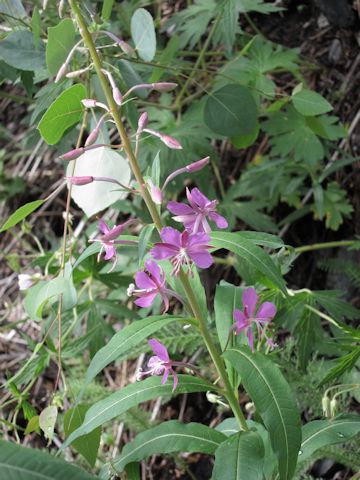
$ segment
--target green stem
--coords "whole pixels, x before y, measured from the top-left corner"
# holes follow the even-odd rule
[[[160,216],[154,203],[148,191],[145,186],[143,177],[132,148],[116,104],[113,98],[111,90],[106,78],[101,69],[102,68],[100,59],[91,35],[88,30],[76,0],[69,0],[70,6],[76,17],[78,22],[83,40],[88,49],[107,101],[119,133],[123,147],[127,155],[135,177],[140,187],[142,196],[157,229],[160,232],[163,226]],[[234,414],[237,419],[242,430],[248,430],[245,418],[240,408],[237,398],[233,391],[226,372],[224,363],[206,327],[206,320],[203,316],[195,295],[192,289],[188,278],[184,272],[180,270],[180,278],[194,315],[197,320],[206,345],[225,387],[227,400],[232,409]],[[211,31],[214,32],[220,17],[218,16]],[[212,33],[210,32],[208,39],[204,46],[209,43]]]
[[[339,247],[346,247],[354,245],[357,241],[355,240],[345,240],[341,241],[338,241],[319,243],[298,247],[294,249],[296,253],[300,253],[317,250],[324,249]]]
[[[208,48],[211,40],[216,30],[221,19],[222,9],[218,14],[214,22],[207,38],[202,48],[195,64],[192,71],[187,79],[180,92],[176,100],[175,104],[178,110],[181,108],[181,101],[197,70],[201,64],[204,58]]]

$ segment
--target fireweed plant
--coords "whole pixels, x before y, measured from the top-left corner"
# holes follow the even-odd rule
[[[132,100],[145,92],[169,93],[178,91],[178,83],[162,81],[135,84],[126,89],[117,83],[115,69],[103,60],[98,39],[107,36],[127,58],[137,57],[136,49],[110,31],[90,29],[78,2],[70,0],[69,5],[81,38],[70,50],[54,76],[56,84],[70,78],[78,81],[62,94],[67,102],[75,101],[84,118],[76,147],[60,156],[67,165],[65,177],[59,188],[67,185],[70,193],[81,208],[94,186],[101,188],[101,196],[94,196],[94,202],[105,202],[96,212],[102,211],[129,196],[147,215],[133,215],[115,226],[104,217],[98,219],[96,232],[91,232],[88,246],[75,261],[72,252],[66,253],[68,217],[66,221],[60,274],[48,283],[40,276],[19,275],[20,289],[32,291],[27,298],[28,306],[35,295],[33,314],[40,321],[46,305],[51,304],[56,313],[49,329],[58,324],[59,342],[51,347],[58,356],[58,372],[53,400],[38,416],[33,413],[25,392],[17,390],[16,382],[44,345],[47,335],[24,368],[9,380],[9,388],[29,415],[25,435],[41,429],[49,441],[53,440],[58,411],[69,394],[74,404],[65,412],[63,449],[72,446],[94,469],[100,440],[100,428],[146,401],[202,391],[209,402],[226,412],[226,419],[214,428],[195,422],[167,421],[144,430],[128,443],[115,458],[110,455],[96,465],[100,479],[113,478],[126,470],[128,479],[139,479],[139,462],[155,454],[198,452],[215,456],[213,480],[287,480],[294,477],[296,470],[321,447],[348,439],[360,431],[360,419],[355,416],[336,416],[339,396],[358,388],[357,384],[341,384],[326,390],[322,401],[325,419],[312,421],[301,427],[299,407],[292,390],[277,363],[276,323],[293,316],[299,305],[308,308],[300,321],[307,324],[320,316],[355,341],[357,332],[342,323],[328,297],[305,290],[296,291],[288,289],[283,278],[294,257],[292,251],[275,235],[250,231],[230,232],[227,206],[213,196],[208,199],[192,175],[210,168],[209,155],[170,171],[161,186],[158,155],[145,169],[139,159],[148,137],[174,151],[182,150],[182,142],[152,126],[145,106],[137,112]],[[132,321],[115,333],[109,342],[94,351],[80,392],[74,396],[68,391],[62,365],[62,336],[67,337],[83,317],[73,282],[80,268],[96,254],[97,272],[110,286],[130,252],[136,252],[138,268],[126,286],[121,284],[123,305]],[[112,362],[129,356],[140,347],[151,355],[145,359],[140,356],[134,381],[90,405],[86,391],[96,375]],[[52,471],[53,478],[95,478],[85,471],[39,452],[31,459],[27,450],[1,442],[8,470],[26,467],[37,472]],[[211,294],[206,295],[202,281],[203,275],[222,263],[235,267],[240,274],[247,269],[252,273],[242,276],[249,281],[239,286],[221,280],[216,287],[213,309]],[[186,344],[188,336],[196,334],[206,357],[206,368],[181,353],[181,358],[166,346],[166,329],[170,327],[176,328],[180,343]],[[171,200],[170,185],[178,179],[192,183],[185,189],[185,202]],[[34,201],[13,215],[2,229],[10,228],[43,203]],[[115,145],[104,140],[103,130],[108,123],[115,126],[121,143]],[[101,88],[96,95],[79,81],[88,73],[95,75]],[[78,48],[89,55],[89,64],[73,67],[74,55]],[[47,137],[48,119],[53,114],[50,107],[39,124],[39,130]],[[150,15],[143,8],[135,12],[146,24]],[[85,214],[92,217],[95,207],[86,200]],[[91,291],[91,278],[78,293],[79,300],[87,288]],[[246,410],[238,394],[241,390],[247,392]],[[86,117],[93,119],[93,126],[86,136]],[[323,383],[338,376],[331,370]],[[98,301],[90,293],[90,301],[96,310]],[[62,322],[69,315],[64,336]],[[56,127],[50,142],[56,143]],[[107,301],[100,298],[99,308]]]

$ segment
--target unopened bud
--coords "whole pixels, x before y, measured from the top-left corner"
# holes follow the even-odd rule
[[[177,83],[169,82],[156,82],[158,83],[153,83],[151,84],[153,89],[160,92],[168,92],[173,90],[177,87]]]
[[[66,75],[67,78],[74,78],[79,76],[89,70],[90,67],[88,67],[74,71],[70,72],[69,71]]]
[[[170,136],[162,134],[159,137],[160,139],[168,148],[173,149],[182,149],[182,147],[180,143],[174,138]]]
[[[149,190],[151,197],[155,204],[161,205],[163,200],[163,196],[161,191],[159,187],[158,187],[153,183],[151,179],[150,178],[147,182],[149,187]]]
[[[338,411],[338,407],[339,405],[337,400],[336,397],[333,397],[330,402],[330,410],[331,418],[335,417]]]
[[[122,104],[122,96],[120,91],[118,87],[116,87],[112,89],[112,92],[113,98],[115,102],[118,106],[121,106]]]
[[[245,405],[245,409],[248,413],[253,414],[256,412],[255,404],[252,402],[247,402]]]
[[[80,186],[89,184],[93,182],[94,181],[94,177],[92,176],[71,176],[69,177],[64,177],[73,185]]]
[[[59,82],[60,79],[65,75],[67,68],[68,65],[65,62],[60,68],[57,73],[55,80],[55,83]]]
[[[92,108],[96,107],[97,101],[94,99],[84,99],[80,102],[87,108]]]
[[[323,415],[327,418],[331,418],[331,413],[330,402],[331,404],[329,397],[326,395],[322,397],[322,407]]]
[[[91,145],[94,144],[98,137],[100,130],[100,129],[97,125],[90,133],[85,142],[85,145],[86,147]]]
[[[59,158],[66,161],[70,161],[75,159],[79,157],[83,152],[84,154],[85,149],[84,147],[81,147],[74,149],[60,156]]]
[[[128,55],[132,57],[135,56],[135,51],[129,44],[124,41],[120,39],[119,38],[117,42],[123,52]]]
[[[143,112],[140,117],[138,121],[137,135],[138,134],[140,134],[147,125],[148,123],[148,116],[147,112]]]
[[[210,157],[209,156],[197,161],[190,164],[185,167],[186,171],[190,173],[198,171],[204,168],[209,162]]]

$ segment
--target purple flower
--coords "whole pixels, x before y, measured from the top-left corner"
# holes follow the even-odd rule
[[[150,358],[147,364],[149,370],[145,371],[138,370],[137,378],[140,379],[144,376],[151,375],[163,375],[162,382],[163,386],[167,380],[170,373],[172,374],[173,378],[173,391],[175,390],[178,383],[178,378],[175,372],[172,367],[174,363],[170,360],[168,352],[165,346],[159,341],[155,339],[150,339],[148,342],[155,355]]]
[[[89,241],[101,242],[101,247],[100,251],[98,255],[98,261],[100,261],[101,255],[104,250],[105,252],[104,260],[113,260],[113,265],[110,271],[115,267],[117,259],[116,246],[118,244],[128,245],[132,245],[136,242],[124,240],[116,240],[117,237],[122,234],[125,229],[136,220],[130,219],[122,224],[116,225],[111,229],[108,226],[105,221],[101,220],[99,222],[99,228],[102,234],[99,239],[93,239]]]
[[[236,309],[234,311],[234,318],[235,322],[232,328],[235,329],[235,334],[238,334],[243,331],[246,333],[251,350],[254,351],[254,340],[252,326],[254,322],[258,332],[258,338],[261,339],[265,337],[268,345],[275,348],[275,344],[266,336],[263,326],[273,319],[276,314],[276,306],[271,302],[265,302],[260,305],[255,315],[255,312],[259,298],[254,288],[250,287],[245,290],[242,297],[243,311]]]
[[[159,295],[164,303],[164,313],[168,311],[169,307],[169,296],[173,296],[182,301],[180,297],[176,293],[171,290],[166,288],[165,284],[166,280],[164,271],[157,263],[152,260],[147,260],[145,263],[145,270],[137,272],[135,276],[136,290],[134,284],[130,284],[128,290],[128,296],[134,295],[139,298],[134,303],[140,307],[150,307],[153,303],[157,295]]]
[[[210,233],[211,229],[208,222],[207,217],[216,223],[217,227],[221,229],[227,228],[228,224],[227,220],[216,212],[217,200],[210,201],[198,188],[194,188],[190,191],[187,187],[186,193],[189,205],[173,201],[168,202],[167,207],[170,212],[176,215],[173,219],[184,224],[185,228],[193,233],[202,232]]]
[[[150,252],[153,258],[160,260],[165,259],[170,259],[173,266],[172,275],[177,275],[183,265],[188,265],[188,273],[191,273],[192,262],[201,268],[208,268],[212,265],[213,260],[208,250],[211,246],[207,244],[210,240],[209,236],[204,233],[200,233],[192,234],[187,231],[181,233],[172,227],[164,227],[161,231],[160,236],[163,243],[156,243]]]

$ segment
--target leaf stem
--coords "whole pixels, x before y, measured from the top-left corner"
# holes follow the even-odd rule
[[[294,249],[296,253],[300,253],[317,250],[324,249],[340,247],[347,247],[352,246],[358,242],[357,240],[341,240],[343,241],[338,241],[319,243],[298,247]]]
[[[111,89],[103,72],[101,62],[92,37],[89,32],[76,0],[69,0],[70,6],[77,19],[84,42],[88,49],[112,115],[119,133],[124,150],[128,157],[132,170],[141,190],[141,194],[158,231],[162,231],[163,225],[157,209],[147,189],[139,166],[135,155],[132,149],[131,144],[112,94]],[[237,399],[233,391],[226,372],[224,363],[206,327],[206,320],[203,316],[197,300],[186,274],[181,270],[179,276],[188,299],[191,308],[195,317],[198,321],[200,330],[202,334],[207,348],[225,387],[227,400],[232,409],[234,414],[237,419],[242,430],[248,430],[245,418],[241,410]],[[220,15],[218,15],[203,49],[205,51],[220,19]],[[202,56],[200,55],[197,63],[200,63]]]

